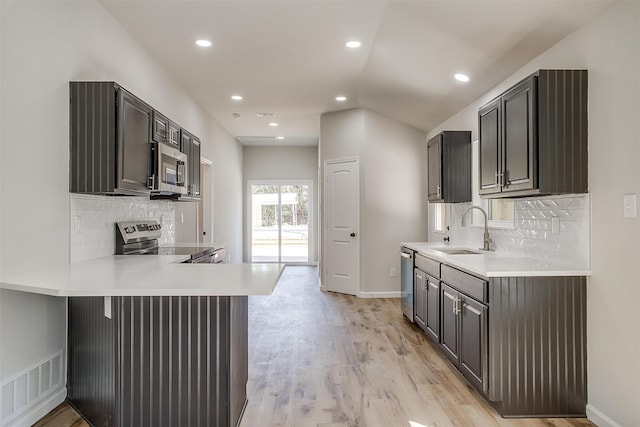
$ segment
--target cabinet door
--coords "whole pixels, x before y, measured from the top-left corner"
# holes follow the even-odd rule
[[[148,183],[150,172],[150,136],[153,110],[147,104],[121,88],[118,93],[119,111],[118,134],[118,188],[135,192],[149,193]]]
[[[457,365],[459,360],[458,356],[459,352],[458,339],[458,315],[457,310],[459,295],[457,291],[444,284],[441,284],[440,299],[441,317],[441,346],[446,356],[450,359]]]
[[[500,99],[497,99],[479,109],[479,194],[485,194],[500,193],[500,187],[498,181],[498,173],[500,170],[500,140],[501,136],[500,117]]]
[[[464,298],[461,302],[460,325],[460,349],[459,360],[460,364],[459,368],[466,378],[482,391],[486,393],[487,359],[487,309],[484,305],[469,298]]]
[[[181,141],[180,146],[181,152],[187,155],[187,164],[186,185],[185,183],[189,195],[189,189],[190,191],[192,181],[191,180],[191,172],[192,142],[192,135],[185,130],[181,130]]]
[[[176,124],[170,121],[169,120],[168,129],[168,139],[167,143],[172,146],[178,149],[180,149],[180,127]]]
[[[515,191],[536,188],[537,184],[536,157],[536,133],[535,77],[531,77],[517,85],[502,96],[502,107],[503,137],[503,164],[502,169],[504,186],[503,191]]]
[[[190,169],[190,184],[191,182],[190,191],[190,195],[200,198],[200,173],[201,165],[200,161],[201,153],[201,144],[199,139],[195,137],[192,137],[192,141],[191,154],[189,159]]]
[[[169,122],[168,118],[160,113],[154,110],[153,114],[152,133],[152,141],[159,143],[168,143]]]
[[[415,308],[414,315],[415,323],[423,330],[425,330],[426,324],[426,287],[427,283],[426,274],[422,271],[418,269],[415,269],[414,278],[415,289],[414,293],[415,297],[414,310]]]
[[[442,192],[442,143],[443,135],[441,134],[429,140],[427,147],[428,167],[428,200],[434,202],[443,201]]]
[[[440,330],[440,300],[439,302],[440,288],[439,281],[431,277],[427,276],[426,297],[426,326],[425,331],[435,342],[439,342]]]

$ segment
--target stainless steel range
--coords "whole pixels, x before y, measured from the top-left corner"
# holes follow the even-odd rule
[[[223,263],[225,256],[225,247],[196,244],[189,246],[160,247],[158,240],[162,234],[162,227],[157,221],[151,220],[141,220],[137,221],[125,221],[116,223],[116,255],[188,255],[190,258],[184,263]]]

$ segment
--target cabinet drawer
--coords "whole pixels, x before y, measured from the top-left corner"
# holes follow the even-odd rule
[[[487,302],[488,298],[487,291],[487,281],[471,275],[446,265],[442,265],[441,270],[441,280],[449,285],[470,296],[482,302]]]
[[[415,266],[425,272],[436,278],[440,278],[440,264],[439,262],[423,256],[416,254],[415,259]]]

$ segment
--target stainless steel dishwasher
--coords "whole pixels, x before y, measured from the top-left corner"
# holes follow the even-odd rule
[[[409,321],[414,322],[414,304],[413,300],[414,290],[414,251],[403,246],[400,253],[401,257],[401,306],[403,314]]]

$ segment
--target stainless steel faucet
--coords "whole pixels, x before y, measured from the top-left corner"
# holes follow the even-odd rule
[[[462,221],[461,225],[465,227],[465,217],[468,212],[473,209],[477,209],[481,211],[484,216],[484,241],[483,250],[490,251],[490,246],[492,242],[489,234],[488,227],[488,219],[487,214],[484,209],[478,206],[470,206],[463,212],[462,217]]]

